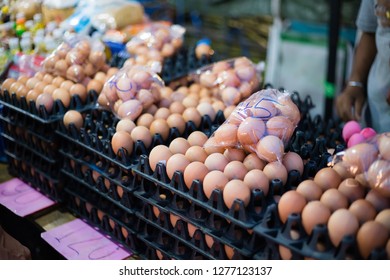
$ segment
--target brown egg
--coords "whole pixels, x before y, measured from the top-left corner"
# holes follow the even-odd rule
[[[291,100],[290,96],[286,95],[282,95],[278,97],[278,102],[275,103],[275,107],[280,111],[281,115],[282,115],[290,119],[290,120],[293,124],[295,126],[299,123],[300,119],[300,112],[296,104]]]
[[[162,139],[165,141],[167,140],[169,136],[170,130],[169,126],[166,120],[162,119],[156,119],[151,123],[150,127],[150,131],[152,134],[153,135],[157,134],[161,135]]]
[[[378,159],[373,162],[368,169],[367,173],[365,175],[370,187],[376,189],[381,192],[384,196],[390,197],[390,165],[390,161],[385,160],[381,159]]]
[[[344,162],[343,161],[336,163],[333,167],[333,169],[339,174],[342,179],[343,180],[354,177],[354,175],[350,172],[349,171],[348,165]]]
[[[355,200],[349,207],[348,210],[356,216],[358,220],[360,225],[370,220],[374,220],[376,216],[377,213],[375,209],[372,204],[368,201],[364,199],[357,199],[359,200]]]
[[[297,170],[300,174],[301,175],[303,174],[304,166],[303,161],[300,155],[294,152],[290,152],[292,151],[288,152],[283,156],[282,162],[283,164],[286,168],[288,172],[292,171],[293,170]]]
[[[202,162],[194,161],[196,162],[192,162],[185,168],[184,173],[184,180],[187,187],[188,188],[190,188],[194,180],[198,180],[202,183],[205,176],[206,176],[209,171],[207,167]]]
[[[169,111],[170,110],[172,114],[175,113],[182,114],[186,108],[181,102],[177,101],[170,103]]]
[[[134,142],[137,142],[138,140],[142,141],[146,148],[148,148],[151,146],[152,142],[152,135],[150,131],[147,127],[143,126],[136,126],[131,132],[131,136]]]
[[[129,133],[129,135],[136,126],[134,122],[132,120],[128,119],[121,119],[116,125],[116,131],[125,131]]]
[[[209,155],[208,155],[205,161],[204,162],[206,166],[210,171],[214,170],[218,170],[222,172],[223,172],[226,166],[229,162],[225,155],[220,153],[213,153]]]
[[[383,224],[388,230],[390,233],[390,209],[385,209],[381,211],[376,215],[375,220],[376,221]]]
[[[29,78],[28,76],[21,74],[23,75],[20,75],[17,79],[17,81],[23,84],[23,85],[27,85],[26,84]]]
[[[249,117],[245,119],[241,123],[238,128],[237,133],[238,141],[243,145],[250,145],[255,144],[255,146],[264,135],[266,130],[264,122],[261,119]]]
[[[275,162],[270,162],[264,166],[263,171],[270,181],[277,179],[281,180],[284,186],[286,184],[288,175],[287,170],[284,165],[281,162],[277,161],[273,161]]]
[[[207,103],[200,103],[200,104],[196,106],[196,108],[202,116],[209,116],[209,117],[212,122],[214,121],[216,116],[216,112],[211,104]]]
[[[319,170],[314,177],[314,182],[319,186],[320,186],[323,191],[325,191],[331,188],[333,188],[337,189],[341,182],[341,178],[339,174],[334,170],[330,167],[326,167]]]
[[[61,85],[65,80],[64,78],[60,76],[57,76],[53,78],[52,83],[52,84],[58,88],[62,86]]]
[[[149,163],[152,170],[153,171],[155,171],[156,165],[160,162],[164,164],[165,165],[169,158],[173,155],[169,148],[163,145],[158,145],[151,150],[149,157]]]
[[[93,90],[97,93],[99,94],[102,91],[103,87],[104,84],[100,81],[95,79],[91,79],[88,84],[87,86],[87,90],[88,92],[92,90]]]
[[[369,201],[374,207],[378,213],[383,210],[389,208],[390,208],[390,200],[389,198],[382,195],[381,193],[374,189],[370,189],[372,190],[369,190],[365,197],[365,199]]]
[[[338,190],[346,196],[350,204],[354,201],[365,197],[365,188],[361,186],[359,182],[356,180],[352,178],[348,178],[343,180],[340,184],[338,188]]]
[[[284,146],[282,140],[281,140],[277,137],[273,135],[269,135],[265,136],[260,140],[256,146],[257,155],[262,159],[267,160],[265,161],[272,162],[277,160],[281,161],[284,153]]]
[[[230,161],[225,167],[223,172],[226,175],[229,180],[237,179],[242,180],[244,180],[245,176],[246,175],[248,171],[243,163],[239,161]]]
[[[384,225],[378,222],[374,221],[368,221],[361,226],[357,233],[357,237],[356,238],[359,251],[363,258],[365,259],[369,258],[371,252],[375,249],[381,248],[385,248],[389,238],[389,232]]]
[[[235,87],[232,86],[228,86],[222,90],[221,95],[222,100],[226,106],[237,105],[241,100],[241,94],[239,90]]]
[[[28,102],[32,101],[36,101],[36,100],[40,93],[35,90],[31,89],[27,94],[26,97],[26,101]]]
[[[368,170],[369,166],[377,159],[379,153],[378,149],[375,145],[368,143],[361,143],[353,146],[347,149],[343,157],[343,161],[344,161],[349,165],[349,169],[352,174],[356,175]]]
[[[191,146],[201,146],[201,147],[205,144],[208,139],[207,135],[204,133],[200,131],[194,131],[189,135],[187,139]]]
[[[166,169],[168,177],[171,179],[172,179],[174,173],[177,171],[183,172],[190,163],[190,161],[182,154],[179,153],[172,155],[168,160],[166,165]]]
[[[65,80],[65,81],[61,83],[60,87],[65,89],[69,91],[70,91],[70,89],[74,84],[74,82],[69,80]]]
[[[124,148],[130,156],[131,152],[132,153],[134,144],[132,138],[130,134],[124,131],[118,131],[116,132],[115,132],[111,140],[111,145],[113,150],[115,154],[118,154],[118,152],[120,148]]]
[[[291,121],[286,117],[282,116],[275,116],[271,118],[266,122],[267,133],[271,135],[274,135],[281,139],[284,143],[287,143],[290,139],[294,131],[295,127]]]
[[[135,120],[141,115],[142,111],[142,105],[139,101],[135,99],[131,99],[131,100],[126,101],[119,105],[119,108],[117,109],[117,113],[120,119],[121,118],[128,118],[133,121]]]
[[[30,89],[34,89],[36,84],[40,81],[40,80],[34,77],[29,78],[26,82],[26,86]]]
[[[67,108],[68,108],[70,104],[71,100],[71,98],[70,93],[66,90],[62,88],[55,88],[52,94],[54,100],[60,100],[66,109]]]
[[[106,73],[99,71],[94,75],[94,80],[100,81],[103,85],[106,82],[107,78]]]
[[[225,150],[224,154],[226,158],[230,161],[238,161],[243,162],[246,156],[246,155],[245,151],[241,149],[229,148]]]
[[[229,181],[225,186],[224,190],[223,191],[223,199],[228,209],[232,209],[234,201],[237,199],[242,201],[245,207],[249,204],[251,193],[250,189],[246,183],[245,184],[242,180],[236,179],[232,179],[234,180],[229,180]],[[237,210],[239,209],[234,209]]]
[[[154,120],[154,118],[152,114],[148,113],[143,113],[142,116],[141,114],[137,120],[137,126],[144,126],[148,128],[149,128],[151,124]]]
[[[185,154],[185,155],[191,162],[198,161],[204,163],[208,155],[207,154],[205,150],[200,146],[192,146],[188,148]]]
[[[55,71],[56,75],[63,76],[65,77],[67,75],[67,71],[69,67],[69,65],[65,59],[59,59],[55,64],[54,69],[54,73]]]
[[[82,66],[80,65],[74,64],[67,69],[66,74],[66,78],[75,82],[79,82],[83,80],[85,77],[84,71]]]
[[[72,96],[78,95],[83,103],[85,103],[87,99],[87,92],[86,88],[83,84],[77,83],[70,87],[69,92],[71,95]]]
[[[43,93],[46,93],[53,94],[54,90],[58,88],[57,87],[51,84],[49,84],[45,86],[43,90]]]
[[[154,115],[154,118],[157,119],[162,119],[166,120],[170,115],[171,113],[169,109],[167,108],[159,108]]]
[[[343,208],[341,208],[332,213],[329,219],[327,224],[329,236],[332,243],[335,247],[338,247],[343,238],[350,235],[355,236],[359,228],[359,224],[358,220],[355,215],[348,210]]]
[[[265,196],[268,194],[269,190],[269,180],[265,173],[261,170],[257,169],[253,169],[246,174],[243,181],[246,183],[251,190],[262,190]]]
[[[280,220],[284,223],[286,222],[289,215],[294,213],[296,214],[300,214],[307,203],[305,197],[299,193],[293,190],[292,190],[283,194],[280,198],[278,205],[278,209]]]
[[[179,153],[185,155],[188,149],[191,147],[189,143],[185,138],[180,137],[173,139],[169,146],[169,148],[173,154],[175,154]]]
[[[329,208],[332,213],[338,209],[343,208],[347,209],[349,205],[347,197],[342,194],[341,192],[334,188],[331,188],[324,191],[320,199],[321,202]]]
[[[3,83],[1,85],[1,89],[2,91],[7,90],[5,91],[10,91],[10,88],[12,84],[16,82],[17,81],[13,78],[9,78],[5,79]]]
[[[210,198],[213,191],[216,189],[223,191],[225,186],[229,181],[225,174],[222,172],[218,170],[212,170],[204,177],[203,184],[203,190],[207,198]]]
[[[302,181],[297,187],[296,191],[301,194],[305,197],[307,201],[311,201],[320,200],[320,198],[323,192],[322,193],[322,189],[312,180],[309,179]]]
[[[10,92],[11,94],[15,93],[16,94],[18,90],[22,85],[23,87],[23,84],[17,81],[13,83],[10,86]]]
[[[383,159],[390,161],[390,133],[382,133],[378,138],[378,140],[377,140],[379,152]]]
[[[72,122],[76,128],[76,129],[81,130],[79,129],[83,126],[84,120],[80,112],[79,112],[75,110],[70,110],[65,113],[63,118],[63,122],[66,128],[69,128],[69,126]]]
[[[227,123],[224,123],[215,131],[214,136],[217,145],[224,147],[236,147],[238,143],[237,132],[238,129],[236,125]]]
[[[191,121],[194,123],[195,127],[199,127],[201,123],[201,116],[197,109],[195,108],[188,108],[186,109],[185,109],[182,115],[185,121],[187,122]]]
[[[181,135],[184,133],[186,127],[186,123],[184,119],[181,114],[177,113],[173,113],[167,118],[167,122],[170,128],[177,128],[177,129]]]
[[[36,107],[39,111],[40,106],[43,105],[48,113],[51,113],[54,103],[54,101],[52,95],[48,93],[43,93],[39,95],[36,100]]]
[[[307,205],[303,208],[302,213],[302,224],[307,234],[311,235],[313,228],[317,225],[327,225],[331,212],[328,207],[321,202],[319,201],[311,201],[307,203]]]
[[[245,158],[243,162],[248,171],[255,169],[263,170],[264,166],[265,168],[266,163],[262,160],[254,153],[249,153]]]

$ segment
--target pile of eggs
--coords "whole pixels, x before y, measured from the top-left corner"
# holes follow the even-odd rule
[[[351,120],[346,123],[343,127],[342,132],[342,136],[347,145],[348,148],[353,146],[354,145],[364,142],[366,142],[371,139],[376,135],[376,131],[372,128],[368,127],[362,128],[360,124],[358,122]]]
[[[255,152],[259,157],[268,162],[281,161],[285,150],[285,146],[290,139],[300,119],[300,113],[298,108],[292,101],[289,95],[272,89],[265,89],[254,94],[246,100],[240,103],[224,123],[216,130],[214,134],[205,145],[206,147],[211,146],[217,146],[223,148],[242,148],[249,153]]]
[[[164,59],[172,56],[182,47],[183,43],[184,28],[178,25],[167,26],[167,25],[156,23],[158,24],[153,24],[142,31],[130,40],[126,45],[127,52],[134,56],[125,61],[125,65],[150,65],[156,62],[162,63]]]
[[[106,57],[103,44],[99,41],[95,42],[85,39],[81,39],[73,45],[67,42],[61,43],[54,52],[45,59],[42,64],[43,70],[44,71],[53,75],[60,76],[76,83],[84,82],[84,79],[93,77],[98,71],[106,71],[108,67],[106,63]]]
[[[239,57],[239,58],[217,62],[209,66],[202,67],[197,71],[196,78],[200,84],[212,90],[215,96],[223,101],[227,106],[232,105],[236,105],[243,99],[248,98],[251,94],[257,90],[260,84],[260,80],[256,72],[256,69],[253,63],[246,57]]]
[[[360,254],[364,258],[368,258],[370,254],[374,249],[383,248],[387,248],[388,259],[390,256],[390,199],[374,189],[369,188],[345,173],[331,167],[327,167],[320,170],[313,178],[302,181],[295,190],[291,190],[283,194],[278,203],[278,209],[279,217],[282,223],[286,223],[290,214],[300,214],[302,225],[307,235],[312,234],[314,227],[321,225],[327,225],[328,235],[333,246],[337,248],[346,236],[352,236],[356,238],[357,244]],[[280,253],[282,258],[287,259],[292,257],[291,251],[280,245]],[[324,244],[317,244],[317,251],[325,250]],[[292,232],[291,236],[296,239],[301,238],[297,232]]]

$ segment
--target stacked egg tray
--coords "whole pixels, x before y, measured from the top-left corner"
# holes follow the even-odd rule
[[[59,99],[55,101],[52,111],[49,113],[42,105],[38,110],[34,101],[27,103],[26,98],[22,96],[19,100],[14,93],[11,94],[7,91],[3,91],[0,95],[0,102],[3,106],[0,119],[3,129],[2,136],[5,146],[5,151],[9,164],[9,170],[10,174],[21,179],[51,198],[56,201],[62,201],[61,173],[59,172],[62,162],[61,154],[59,153],[60,139],[55,132],[59,122],[67,110],[72,109],[82,111],[89,107],[95,106],[97,98],[97,93],[92,91],[88,93],[88,100],[85,106],[77,95],[72,98],[71,105],[66,109]]]
[[[179,50],[172,56],[164,59],[162,66],[161,71],[159,75],[166,84],[187,76],[192,72],[202,67],[210,64],[216,61],[215,54],[208,56],[204,55],[199,58],[196,57],[195,52],[195,46],[190,47],[183,47]],[[116,67],[121,68],[130,55],[127,51],[121,51],[121,52],[114,54],[110,61],[110,65]]]

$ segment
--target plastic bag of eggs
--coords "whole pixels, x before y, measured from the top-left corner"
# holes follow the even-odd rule
[[[73,35],[72,37],[68,38],[55,49],[42,63],[42,70],[50,74],[63,77],[74,82],[79,83],[88,77],[92,77],[99,71],[107,67],[106,61],[105,48],[102,42],[87,36]]]
[[[344,151],[340,152],[334,156],[332,163],[335,166],[341,167],[345,169],[348,177],[356,179],[362,185],[378,190],[384,196],[390,197],[390,132],[379,134],[362,142],[354,145]]]
[[[221,147],[225,149],[232,148],[244,149],[248,153],[256,153],[258,157],[268,162],[281,161],[287,144],[300,120],[300,112],[298,108],[291,99],[289,92],[272,89],[264,89],[253,94],[244,101],[238,104],[235,109],[226,120],[213,134],[205,144],[204,148],[215,147]]]
[[[192,79],[198,82],[202,85],[213,90],[214,95],[223,101],[228,106],[237,104],[244,99],[249,97],[250,95],[258,90],[260,83],[260,76],[254,63],[249,59],[245,57],[237,57],[239,58],[230,59],[217,62],[203,67],[199,69],[192,75]]]
[[[134,59],[138,62],[137,65],[147,65],[148,62],[155,61],[162,62],[165,58],[173,56],[183,45],[183,37],[185,33],[185,28],[179,25],[169,25],[157,22],[148,26],[131,39],[126,45],[127,52],[136,57]]]
[[[136,66],[132,67],[123,67],[104,84],[101,94],[104,94],[111,110],[119,119],[128,118],[134,121],[136,119],[140,116],[142,112],[160,100],[160,91],[164,86],[163,80],[154,72],[149,67]]]

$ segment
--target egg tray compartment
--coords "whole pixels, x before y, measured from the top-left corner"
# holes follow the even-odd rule
[[[162,206],[155,202],[151,201],[144,197],[139,197],[145,202],[140,210],[136,212],[137,216],[149,223],[151,223],[185,243],[195,248],[201,254],[207,256],[211,259],[227,259],[225,251],[220,251],[220,247],[226,245],[234,249],[233,259],[251,259],[255,248],[264,246],[265,238],[261,240],[259,236],[249,234],[248,230],[240,227],[233,223],[229,223],[224,219],[212,213],[201,220],[207,220],[202,222],[189,220],[188,217],[183,217],[182,213]],[[197,228],[191,238],[188,230],[188,222]],[[170,214],[176,215],[179,219],[174,227],[170,221]],[[213,240],[213,245],[209,248],[205,239],[205,235],[209,235]],[[159,214],[156,218],[153,208],[157,206]],[[214,224],[212,229],[207,225]]]
[[[270,190],[267,196],[260,190],[253,190],[251,196],[249,204],[246,208],[241,200],[236,200],[230,209],[225,206],[221,192],[216,189],[208,200],[203,191],[203,186],[198,180],[194,180],[190,188],[186,187],[184,182],[183,173],[178,171],[174,173],[172,180],[169,179],[166,173],[165,165],[161,163],[157,164],[155,172],[152,172],[149,164],[149,160],[147,156],[142,155],[138,164],[134,169],[134,173],[138,174],[140,179],[140,188],[134,192],[136,196],[141,196],[155,201],[160,204],[180,212],[189,217],[196,218],[193,214],[199,211],[207,215],[214,214],[244,228],[252,228],[261,221],[266,209],[269,204],[274,203],[273,194],[282,193],[290,189],[293,184],[296,185],[298,179],[295,171],[289,174],[288,181],[284,186],[280,180],[276,180],[272,182]]]
[[[6,153],[8,160],[8,170],[9,174],[20,179],[28,184],[35,189],[39,191],[53,200],[59,202],[63,202],[63,187],[59,178],[53,178],[46,173],[38,169],[33,165],[32,165],[12,154],[6,151]]]
[[[134,229],[137,224],[137,217],[134,215],[122,210],[90,191],[82,190],[72,190],[68,188],[65,188],[66,202],[67,209],[74,215],[81,218],[91,226],[99,231],[103,234],[110,237],[110,239],[127,250],[141,256],[146,252],[144,242],[137,237],[137,233]]]
[[[325,260],[355,259],[357,260],[362,259],[359,253],[355,236],[345,236],[341,241],[337,248],[331,243],[326,225],[318,225],[314,227],[312,232],[309,236],[305,231],[302,224],[300,214],[290,214],[285,224],[280,221],[278,214],[277,204],[273,204],[267,210],[266,215],[261,223],[254,228],[254,233],[267,238],[274,244],[275,248],[280,245],[290,249],[292,255],[292,259],[298,259],[311,258]],[[368,259],[374,260],[387,259],[387,254],[385,248],[380,248],[372,251]]]
[[[202,67],[210,64],[215,62],[215,54],[209,56],[203,55],[199,60],[195,54],[195,45],[190,47],[183,47],[176,52],[172,57],[165,58],[162,64],[161,72],[158,74],[165,83],[168,84],[173,81],[177,80],[186,76],[190,73]],[[109,64],[114,67],[122,68],[126,60],[132,56],[126,51],[117,53],[113,56]]]
[[[82,172],[82,165],[76,161],[74,168],[71,167],[69,159],[65,159],[64,168],[61,169],[61,171],[67,179],[71,180],[73,183],[77,182],[77,184],[80,188],[89,190],[100,196],[122,210],[130,213],[134,213],[134,209],[139,207],[138,204],[140,203],[139,199],[134,196],[131,191],[129,191],[125,188],[112,183],[108,187],[105,183],[102,176],[98,180],[96,184],[92,177],[92,170],[88,169],[84,172]],[[72,189],[72,187],[68,187]]]
[[[219,111],[213,123],[208,115],[203,116],[199,128],[196,128],[195,124],[191,121],[187,121],[184,135],[180,134],[177,128],[170,128],[168,139],[164,141],[159,133],[153,136],[151,145],[147,148],[141,140],[134,143],[133,152],[129,155],[125,148],[120,148],[116,155],[111,146],[111,139],[115,132],[115,126],[118,121],[109,111],[93,110],[89,115],[87,114],[83,127],[79,130],[71,123],[67,129],[62,122],[56,132],[67,142],[75,143],[105,159],[111,161],[120,167],[126,169],[134,168],[138,161],[141,155],[148,155],[155,146],[162,145],[169,145],[172,140],[179,137],[187,138],[192,132],[200,130],[209,136],[224,122],[223,112]],[[105,121],[93,120],[96,118],[103,118]]]

